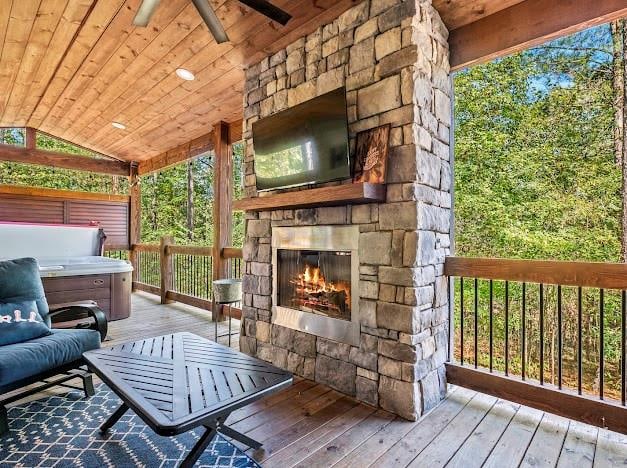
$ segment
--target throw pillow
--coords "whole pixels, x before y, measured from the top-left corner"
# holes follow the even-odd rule
[[[13,260],[0,261],[0,303],[20,303],[24,301],[35,300],[37,305],[37,311],[49,326],[50,324],[48,316],[49,310],[44,291],[43,285],[40,277],[38,263],[34,258],[21,258]]]
[[[50,329],[39,314],[36,302],[33,300],[14,303],[0,303],[0,346],[19,343],[51,334]]]

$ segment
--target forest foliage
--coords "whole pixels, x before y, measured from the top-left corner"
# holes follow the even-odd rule
[[[622,200],[621,193],[621,168],[615,163],[613,144],[612,44],[608,26],[601,26],[550,43],[546,45],[469,69],[455,75],[455,239],[457,255],[514,258],[604,261],[620,261]]]

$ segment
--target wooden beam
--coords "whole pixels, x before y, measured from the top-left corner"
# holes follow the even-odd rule
[[[527,0],[454,30],[450,32],[449,41],[451,53],[451,67],[453,71],[488,61],[544,43],[550,40],[580,31],[590,27],[606,23],[627,15],[627,2],[623,0]]]
[[[446,363],[447,382],[456,385],[494,396],[568,418],[627,434],[627,408],[619,404],[579,395],[548,385],[542,386],[538,384],[480,370],[467,368],[456,364]]]
[[[231,144],[237,142],[241,141],[243,138],[243,120],[241,119],[234,122],[229,123],[229,140]]]
[[[215,138],[212,131],[187,143],[176,147],[148,160],[140,162],[139,167],[139,175],[143,175],[162,170],[200,155],[206,152],[214,149]]]
[[[19,196],[42,197],[61,199],[65,200],[70,199],[109,202],[129,202],[129,196],[125,195],[120,195],[100,193],[73,191],[26,186],[0,185],[0,195],[14,195]]]
[[[17,147],[12,145],[0,144],[0,161],[5,161],[39,165],[51,167],[70,169],[95,173],[100,173],[112,175],[129,176],[130,165],[126,162],[73,155],[65,153],[55,152],[32,148]]]
[[[209,151],[215,150],[215,136],[213,131],[195,139],[190,142],[176,147],[166,152],[140,163],[139,168],[139,174],[144,175],[165,169],[169,167],[186,161]],[[228,141],[231,143],[241,141],[243,131],[241,119],[228,124],[223,124],[228,126]]]
[[[627,264],[621,263],[586,262],[552,261],[520,260],[489,258],[446,257],[443,273],[447,276],[486,279],[548,284],[552,284],[622,290],[627,288]]]
[[[214,191],[214,206],[213,279],[229,278],[229,262],[221,256],[222,249],[231,245],[232,231],[232,164],[231,143],[229,139],[229,125],[223,122],[215,125],[213,133],[215,138]],[[215,306],[214,320],[222,320],[222,307]]]

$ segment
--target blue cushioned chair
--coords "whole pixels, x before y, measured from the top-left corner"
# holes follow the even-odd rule
[[[81,389],[88,396],[95,394],[91,374],[87,371],[82,358],[82,352],[99,348],[107,333],[107,322],[104,313],[94,303],[76,304],[50,311],[47,303],[36,260],[26,258],[0,262],[0,307],[20,303],[35,304],[42,322],[35,325],[43,328],[43,335],[0,346],[0,436],[8,431],[7,404],[57,385]],[[50,329],[52,316],[63,321],[94,319],[79,324],[75,329]],[[81,378],[83,386],[79,388],[65,383],[74,378]],[[25,327],[18,333],[12,332],[11,338],[19,340]],[[37,383],[19,393],[14,391]]]

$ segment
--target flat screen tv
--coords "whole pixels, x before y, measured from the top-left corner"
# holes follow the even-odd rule
[[[345,88],[341,88],[256,122],[252,125],[257,190],[262,191],[331,181],[351,177],[351,167],[349,151],[346,98]]]

